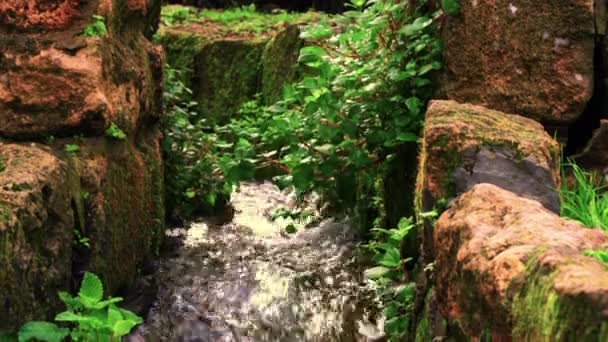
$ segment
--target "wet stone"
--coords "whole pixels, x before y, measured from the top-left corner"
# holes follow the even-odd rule
[[[158,276],[161,289],[145,323],[131,337],[131,341],[238,341],[368,341],[365,331],[382,331],[381,311],[376,303],[374,289],[364,280],[363,271],[367,266],[358,258],[356,229],[345,222],[324,221],[312,227],[304,228],[304,224],[297,224],[298,233],[284,235],[284,222],[271,220],[272,213],[279,207],[293,208],[295,202],[290,194],[280,191],[270,183],[245,183],[231,198],[236,213],[233,221],[222,225],[215,225],[203,219],[191,224],[189,229],[177,228],[168,231],[166,235],[182,237],[183,242],[176,256],[162,260]]]

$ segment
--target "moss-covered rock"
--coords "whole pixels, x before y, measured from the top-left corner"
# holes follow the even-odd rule
[[[475,1],[460,1],[460,14],[447,17],[443,32],[445,69],[439,84],[444,96],[457,101],[483,105],[502,111],[515,113],[541,121],[562,124],[571,123],[583,113],[592,95],[594,84],[595,13],[593,0],[559,0],[553,1],[535,0],[516,2],[509,0],[479,0]]]
[[[137,271],[147,259],[153,258],[158,249],[164,224],[164,213],[162,161],[160,153],[160,135],[157,130],[144,131],[135,144],[128,141],[115,141],[108,139],[87,139],[82,146],[79,156],[80,173],[83,190],[89,194],[85,204],[86,212],[86,222],[83,232],[91,241],[89,260],[83,267],[100,275],[109,293],[122,288],[128,288],[138,275]]]
[[[552,341],[599,341],[606,339],[608,316],[608,269],[598,261],[581,253],[586,250],[608,247],[608,237],[598,230],[588,229],[574,222],[563,219],[545,208],[537,201],[529,200],[490,184],[479,184],[460,197],[438,220],[434,233],[437,256],[434,269],[438,305],[443,316],[460,327],[468,336],[477,337],[489,335],[496,339],[512,338],[516,340]]]
[[[261,57],[268,40],[261,38],[257,38],[250,40],[217,40],[205,45],[195,60],[195,68],[193,83],[194,98],[199,104],[199,112],[202,117],[215,121],[225,121],[231,116],[237,113],[243,103],[254,98],[258,91],[259,78],[261,73]]]
[[[261,89],[262,97],[265,104],[271,104],[281,99],[283,87],[287,84],[296,80],[299,72],[298,65],[299,52],[304,42],[299,38],[300,30],[295,24],[287,27],[276,35],[267,45],[262,56],[262,66]]]
[[[199,104],[198,111],[201,118],[223,121],[237,113],[244,102],[254,99],[256,94],[261,94],[263,103],[271,104],[280,99],[284,85],[289,82],[296,80],[301,72],[297,62],[303,41],[299,36],[300,32],[299,25],[308,20],[312,21],[319,20],[320,16],[313,13],[297,15],[293,14],[272,15],[243,11],[229,12],[207,11],[199,12],[182,6],[170,6],[163,12],[167,22],[173,20],[177,13],[188,13],[187,18],[180,24],[162,27],[157,35],[157,40],[165,49],[168,63],[171,67],[180,71],[183,83],[193,90],[193,99]],[[244,21],[253,21],[251,25],[244,27],[238,18]]]
[[[108,295],[129,286],[138,273],[138,269],[157,249],[164,221],[163,176],[157,124],[162,115],[162,51],[147,40],[158,20],[160,0],[139,0],[59,1],[33,0],[28,2],[8,0],[0,2],[0,100],[0,332],[15,329],[24,321],[50,319],[59,308],[58,290],[70,291],[84,270],[97,272],[104,281]],[[92,23],[94,14],[103,16],[106,30],[95,37],[83,37],[83,30]],[[106,128],[114,125],[124,133],[125,139],[105,137]],[[1,139],[26,140],[34,138],[50,145],[3,143]],[[80,147],[70,146],[68,154],[64,148],[67,143]]]
[[[0,143],[0,155],[5,162],[5,170],[0,175],[0,333],[9,331],[28,320],[51,318],[53,311],[60,308],[57,291],[69,289],[71,276],[72,247],[75,223],[78,219],[78,210],[75,198],[81,196],[78,180],[70,166],[47,147],[36,144],[29,145],[7,144]]]
[[[0,6],[0,31],[5,32],[0,37],[0,71],[5,77],[0,78],[0,136],[17,140],[38,139],[49,135],[68,136],[75,134],[102,135],[105,129],[114,121],[121,121],[123,130],[134,132],[136,127],[150,115],[159,114],[160,103],[154,88],[159,86],[152,77],[151,60],[156,50],[142,35],[145,25],[144,13],[148,13],[147,4],[152,8],[157,1],[138,1],[134,0],[81,2],[59,1],[58,5],[50,6],[43,1],[34,0],[28,4],[18,1],[3,2]],[[104,16],[107,31],[103,36],[84,37],[82,33],[91,22],[94,14]]]
[[[559,166],[559,145],[544,130],[540,124],[532,120],[516,115],[512,115],[469,104],[459,104],[453,101],[432,101],[428,109],[421,149],[416,187],[416,212],[421,213],[441,208],[458,195],[467,191],[474,185],[480,183],[491,183],[529,198],[541,201],[546,207],[554,211],[559,211],[559,196],[556,190],[560,183]],[[427,220],[421,233],[424,254],[428,262],[432,262],[434,251],[432,235],[432,224]]]

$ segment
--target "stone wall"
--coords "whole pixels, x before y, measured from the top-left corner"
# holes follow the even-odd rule
[[[16,328],[25,321],[50,319],[59,306],[57,291],[73,289],[84,270],[100,274],[108,293],[131,286],[143,262],[155,253],[164,222],[163,175],[158,122],[162,114],[162,51],[147,40],[155,30],[159,16],[159,1],[149,0],[24,1],[8,0],[0,2],[0,333]],[[107,33],[85,38],[83,31],[94,22],[93,15],[103,16]],[[105,133],[112,124],[126,134],[126,138]],[[88,244],[76,237],[89,239]]]
[[[158,40],[165,48],[169,65],[178,67],[184,71],[183,80],[193,92],[193,98],[198,104],[198,112],[207,120],[225,122],[233,115],[237,114],[242,104],[255,98],[260,93],[263,104],[271,104],[280,98],[284,85],[296,79],[298,74],[297,61],[303,42],[299,37],[300,31],[297,24],[289,24],[268,32],[257,34],[245,32],[231,32],[212,25],[205,26],[195,23],[167,27],[162,27],[159,31]]]
[[[445,67],[439,76],[438,100],[430,102],[421,146],[416,193],[417,214],[436,210],[442,215],[436,220],[419,214],[418,244],[421,250],[417,276],[416,327],[410,336],[420,342],[445,337],[456,340],[531,341],[599,341],[608,339],[608,272],[604,264],[584,254],[587,249],[608,249],[608,239],[602,231],[588,228],[559,217],[560,155],[562,146],[551,137],[557,137],[582,166],[605,173],[607,169],[606,98],[605,75],[607,55],[605,47],[606,5],[604,1],[578,0],[550,1],[460,1],[461,13],[446,18],[443,30]]]

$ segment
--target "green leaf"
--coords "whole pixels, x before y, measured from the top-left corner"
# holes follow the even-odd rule
[[[306,29],[305,31],[301,33],[300,38],[307,40],[311,40],[312,41],[324,39],[330,37],[331,37],[334,32],[329,28],[323,25],[316,25]]]
[[[391,270],[391,269],[386,267],[380,266],[375,266],[377,267],[370,268],[364,271],[364,274],[365,278],[373,280],[378,279],[387,275]]]
[[[61,328],[56,325],[52,323],[46,322],[34,321],[26,323],[22,326],[18,333],[19,342],[26,342],[32,340],[51,342],[60,342],[69,335],[69,329],[65,328]]]
[[[459,3],[459,0],[442,0],[442,7],[445,13],[451,16],[455,16],[459,14],[460,13],[460,9],[461,7]]]
[[[384,254],[379,262],[380,265],[393,269],[399,267],[401,264],[401,258],[399,250],[396,248],[393,248],[386,250],[385,254]]]
[[[301,63],[307,63],[319,61],[323,56],[324,52],[320,47],[316,46],[308,46],[301,49],[299,59],[298,61]]]
[[[103,296],[103,285],[100,279],[93,273],[85,272],[83,279],[78,295],[85,305],[93,305],[102,300]]]
[[[117,322],[112,326],[113,334],[114,337],[121,337],[127,335],[137,324],[137,322],[130,320],[122,320]]]
[[[414,142],[418,141],[418,137],[416,134],[408,132],[402,132],[397,135],[397,140],[401,142]]]

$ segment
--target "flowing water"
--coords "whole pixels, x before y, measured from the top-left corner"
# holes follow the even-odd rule
[[[294,208],[293,198],[270,183],[244,183],[231,198],[234,214],[231,222],[220,224],[211,219],[192,222],[189,227],[172,229],[167,232],[170,237],[181,239],[182,243],[173,255],[162,260],[157,275],[160,291],[146,321],[130,340],[163,341],[377,341],[383,340],[381,315],[373,288],[363,277],[364,262],[358,251],[358,235],[355,229],[346,222],[309,219],[308,225],[300,224],[296,234],[286,234],[285,229],[287,222],[283,219],[272,221],[272,215],[276,208]]]

